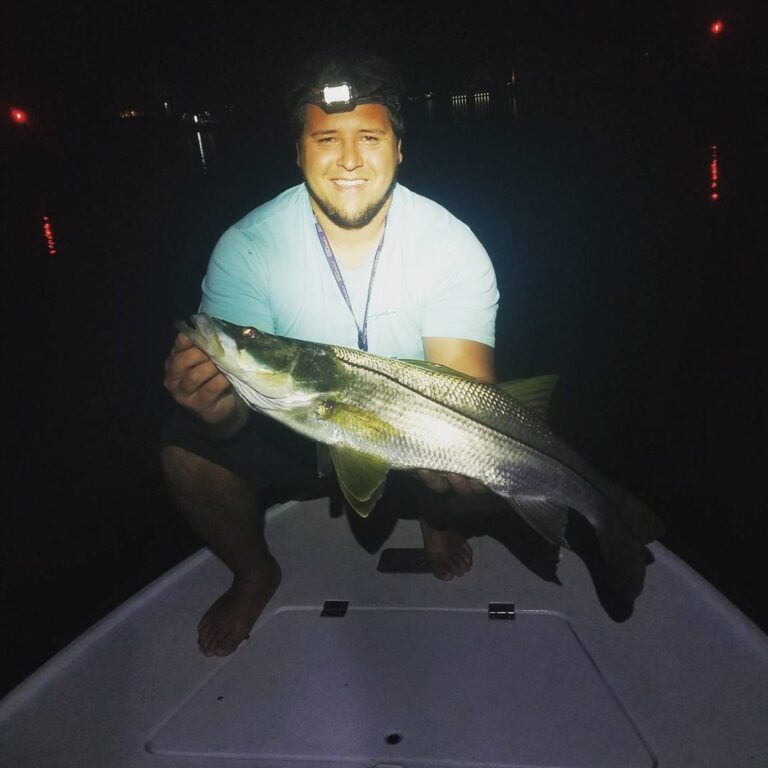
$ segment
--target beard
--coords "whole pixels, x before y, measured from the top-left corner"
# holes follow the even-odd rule
[[[397,167],[391,182],[386,191],[379,200],[373,202],[354,216],[349,216],[326,200],[320,197],[305,177],[304,182],[310,196],[330,221],[342,229],[351,230],[361,229],[371,223],[389,199],[397,182]]]

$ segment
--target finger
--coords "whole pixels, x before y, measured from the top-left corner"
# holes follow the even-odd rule
[[[174,351],[182,351],[188,349],[194,345],[190,338],[184,333],[180,332],[177,335],[174,341],[173,348]]]
[[[226,382],[226,378],[209,360],[188,370],[183,377],[178,380],[177,390],[181,393],[189,397],[197,394],[202,396],[206,395],[205,388],[214,378],[220,377]]]
[[[445,475],[452,489],[461,496],[468,496],[486,492],[487,488],[481,483],[472,478],[453,473],[449,473]]]
[[[199,366],[186,370],[181,376],[178,372],[172,372],[167,373],[163,383],[167,391],[181,404],[187,406],[193,406],[191,400],[196,397],[199,391],[206,383],[219,374],[218,369],[207,361]]]
[[[196,348],[192,348],[181,352],[172,352],[166,362],[165,371],[165,382],[166,388],[172,389],[174,384],[185,378],[194,367],[201,365],[208,364],[212,364],[209,357]]]
[[[215,401],[223,394],[227,392],[231,389],[231,384],[224,374],[220,373],[207,381],[197,392],[200,397],[211,401]]]
[[[446,473],[445,478],[449,484],[451,489],[456,493],[462,496],[468,496],[473,494],[473,492],[469,479],[464,476],[453,473]]]
[[[488,493],[488,488],[482,483],[473,478],[468,478],[473,493]]]
[[[429,489],[437,493],[445,493],[451,488],[449,481],[443,476],[441,474],[431,470],[419,469],[418,473],[422,480]]]

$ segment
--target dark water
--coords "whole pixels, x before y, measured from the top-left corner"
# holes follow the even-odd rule
[[[758,590],[758,564],[768,541],[762,473],[764,461],[757,274],[766,254],[764,214],[765,140],[760,122],[747,119],[756,99],[748,88],[714,110],[707,91],[681,96],[650,88],[627,93],[517,89],[514,104],[503,87],[457,111],[444,95],[430,111],[423,102],[410,103],[401,182],[443,204],[470,225],[495,260],[502,297],[498,326],[497,370],[501,380],[552,371],[562,376],[554,404],[553,425],[576,447],[655,506],[668,524],[667,543],[765,628],[768,616]],[[170,405],[161,385],[163,360],[174,336],[173,320],[195,311],[208,254],[221,232],[241,215],[299,180],[291,143],[278,125],[232,122],[199,135],[170,122],[128,121],[99,130],[49,136],[7,134],[2,245],[6,404],[5,481],[0,552],[2,559],[4,658],[0,690],[12,686],[112,607],[200,546],[174,514],[163,489],[157,462],[157,433]],[[720,199],[710,200],[711,146],[717,146]],[[52,255],[42,232],[46,215],[57,252]]]

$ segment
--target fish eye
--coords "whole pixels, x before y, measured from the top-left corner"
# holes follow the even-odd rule
[[[243,338],[251,339],[255,338],[256,334],[255,329],[248,327],[242,329],[241,334]]]

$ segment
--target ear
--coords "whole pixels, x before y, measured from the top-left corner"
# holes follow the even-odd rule
[[[398,165],[403,162],[402,145],[402,140],[399,140],[398,143],[397,147],[398,155]]]
[[[302,168],[302,163],[301,150],[299,142],[297,142],[299,141],[295,142],[296,152],[296,163],[298,167]]]

